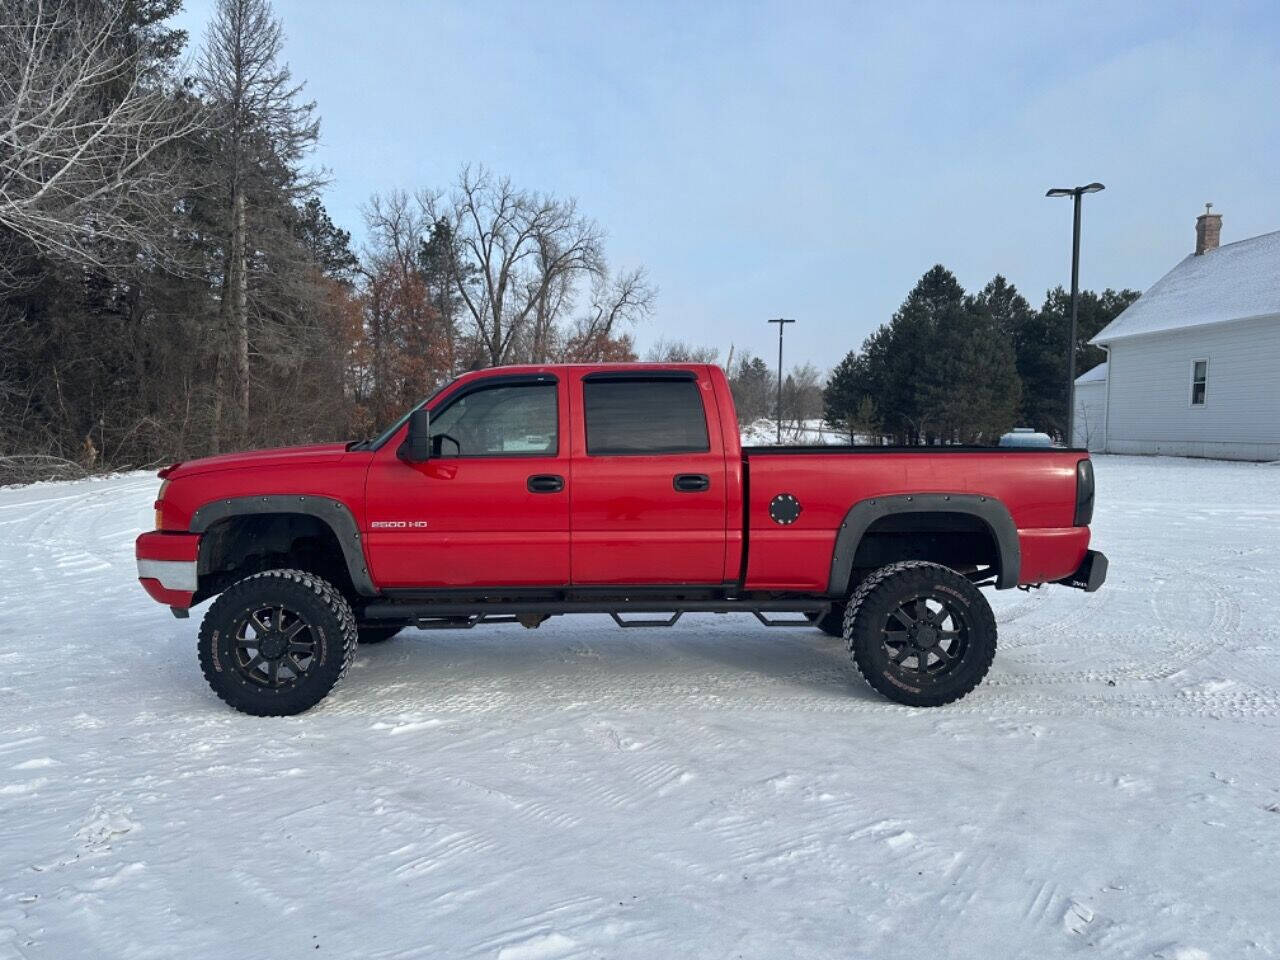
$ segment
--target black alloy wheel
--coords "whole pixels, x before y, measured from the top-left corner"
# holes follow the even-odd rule
[[[316,663],[317,639],[303,615],[278,603],[261,607],[241,617],[235,636],[233,661],[241,676],[247,681],[273,689],[286,688],[303,679],[308,669]]]
[[[845,613],[844,634],[857,668],[872,687],[890,699],[909,706],[940,706],[954,701],[971,692],[987,674],[995,654],[997,639],[996,621],[986,598],[968,578],[944,565],[923,561],[902,561],[871,572],[855,591]]]
[[[890,669],[902,680],[919,683],[937,683],[960,664],[968,645],[968,629],[963,610],[948,602],[949,597],[927,594],[903,600],[888,616],[882,628],[883,642]]]
[[[280,569],[261,572],[234,583],[214,601],[201,623],[197,650],[203,674],[216,694],[236,710],[256,716],[285,716],[303,712],[322,700],[347,672],[357,647],[357,630],[349,602],[334,586],[313,574],[299,570]]]

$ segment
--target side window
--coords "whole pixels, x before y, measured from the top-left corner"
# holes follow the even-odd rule
[[[468,393],[454,401],[430,420],[433,445],[446,457],[540,456],[556,454],[558,449],[557,386],[553,383],[539,383],[482,388]]]
[[[1207,359],[1192,360],[1191,393],[1191,406],[1203,406],[1206,402],[1208,363]]]
[[[584,407],[587,450],[589,455],[624,455],[707,452],[710,448],[706,419],[700,392],[694,380],[629,379],[619,380],[584,381]]]

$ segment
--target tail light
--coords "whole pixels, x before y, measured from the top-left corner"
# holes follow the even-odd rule
[[[1076,475],[1076,504],[1074,518],[1074,526],[1088,526],[1091,522],[1094,508],[1095,494],[1095,484],[1093,468],[1090,460],[1084,459],[1077,462]]]
[[[171,482],[166,478],[162,483],[157,498],[154,503],[155,513],[155,529],[160,530],[164,529],[163,520],[163,502],[166,490]],[[162,474],[166,471],[161,471]]]

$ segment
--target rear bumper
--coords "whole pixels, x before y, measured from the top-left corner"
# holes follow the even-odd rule
[[[140,583],[149,595],[158,602],[174,607],[185,609],[191,605],[191,601],[198,587],[197,565],[200,535],[194,534],[153,531],[140,535],[134,544]]]
[[[1089,592],[1096,592],[1105,582],[1108,570],[1108,561],[1105,555],[1098,551],[1088,550],[1082,562],[1076,571],[1070,576],[1056,582]]]

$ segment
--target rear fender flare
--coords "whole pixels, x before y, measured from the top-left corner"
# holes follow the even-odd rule
[[[1007,508],[997,499],[986,495],[951,493],[931,493],[868,498],[855,503],[846,514],[837,535],[831,565],[827,595],[835,597],[845,595],[857,549],[866,531],[878,520],[891,515],[905,513],[957,513],[971,515],[983,521],[995,540],[999,557],[999,573],[996,585],[999,590],[1017,586],[1020,570],[1020,548],[1017,528]]]
[[[341,501],[328,497],[305,495],[261,495],[216,500],[203,505],[193,513],[189,526],[191,533],[202,533],[218,522],[238,516],[270,514],[301,514],[315,517],[328,526],[336,536],[353,585],[358,593],[364,596],[376,596],[378,592],[371,579],[364,554],[359,530],[351,510]]]

